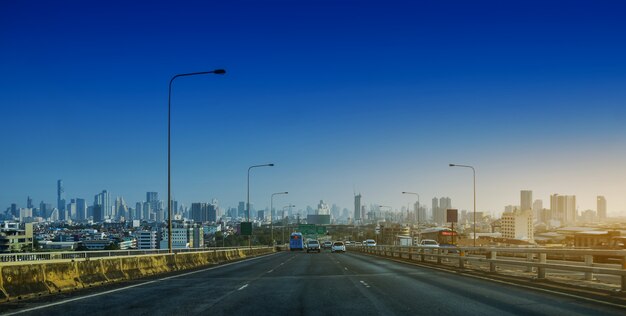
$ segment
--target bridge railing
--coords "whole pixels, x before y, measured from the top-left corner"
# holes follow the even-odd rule
[[[536,273],[536,279],[546,279],[546,269],[583,273],[585,281],[592,281],[595,274],[611,275],[620,277],[621,291],[626,291],[626,250],[559,249],[545,248],[500,248],[478,247],[436,247],[438,248],[414,246],[359,246],[353,248],[366,253],[389,257],[396,257],[411,260],[441,264],[453,264],[462,269],[487,267],[490,273],[498,273],[499,267],[519,267],[527,273]],[[609,260],[615,263],[601,266],[594,264],[594,260]]]
[[[0,254],[0,264],[6,262],[40,261],[45,260],[69,260],[95,258],[122,256],[136,256],[143,255],[164,254],[168,253],[168,249],[147,249],[143,250],[133,249],[127,250],[107,250],[85,251],[70,251],[48,252],[20,253],[12,253]],[[222,247],[200,248],[195,248],[173,249],[173,253],[199,252],[214,251],[240,249],[245,249],[266,248],[266,246],[255,246],[251,247]]]

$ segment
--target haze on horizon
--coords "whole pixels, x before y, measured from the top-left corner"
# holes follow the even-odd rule
[[[51,3],[35,1],[0,4],[0,115],[4,118],[0,138],[3,150],[0,160],[0,211],[14,203],[24,207],[27,196],[55,204],[57,179],[63,179],[68,199],[79,197],[91,202],[95,194],[106,188],[113,198],[122,195],[130,206],[145,199],[145,191],[157,191],[162,199],[167,198],[167,85],[173,74],[226,68],[226,76],[202,76],[176,79],[172,96],[172,150],[173,194],[184,204],[219,199],[221,207],[234,207],[246,197],[246,170],[251,165],[273,162],[276,167],[255,169],[251,178],[251,202],[258,207],[269,206],[271,192],[290,191],[288,196],[275,198],[276,209],[293,202],[301,210],[322,200],[353,211],[353,193],[362,193],[364,205],[383,204],[399,209],[416,200],[401,191],[418,192],[427,207],[433,197],[449,196],[455,208],[472,210],[471,170],[447,167],[449,163],[470,164],[477,168],[477,211],[500,213],[506,205],[519,205],[520,190],[528,189],[549,208],[549,194],[576,195],[579,211],[596,208],[596,195],[606,196],[609,216],[626,216],[626,169],[622,161],[626,152],[626,36],[624,3],[501,3],[497,1],[430,3],[393,1],[383,3],[321,1],[312,3],[236,1],[232,3],[188,2],[172,7],[170,2]]]

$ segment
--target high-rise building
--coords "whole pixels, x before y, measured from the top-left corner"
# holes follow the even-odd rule
[[[158,193],[156,192],[147,192],[146,195],[146,203],[149,204],[150,213],[147,217],[152,217],[154,213],[154,216],[155,220],[157,220],[157,215],[159,212],[159,202]]]
[[[104,220],[104,218],[103,209],[101,204],[94,204],[92,208],[93,208],[93,221],[97,223],[99,222],[103,222]]]
[[[361,199],[362,197],[360,193],[359,194],[354,196],[354,220],[355,222],[360,221],[362,220],[361,213]]]
[[[567,196],[569,195],[562,195],[554,194],[550,196],[550,205],[551,219],[554,220],[559,221],[561,225],[570,225],[575,223],[577,218],[576,203],[576,199],[575,195]]]
[[[60,178],[57,182],[57,207],[59,211],[59,213],[63,213],[65,209],[66,205],[65,196],[65,192],[63,184],[63,182]]]
[[[103,190],[102,192],[94,196],[94,221],[99,222],[103,221],[106,218],[110,218],[112,210],[111,209],[110,198],[109,194],[107,190]],[[96,210],[95,206],[101,206],[98,210],[99,213],[96,217]],[[99,220],[96,219],[98,216]]]
[[[530,190],[521,190],[520,195],[520,210],[522,211],[531,210],[533,201],[532,195],[532,191]]]
[[[533,209],[532,207],[533,213],[533,217],[536,222],[539,221],[541,221],[541,212],[543,208],[543,201],[538,199],[533,202]]]
[[[137,202],[136,205],[135,211],[133,219],[140,220],[144,219],[143,218],[143,202]]]
[[[436,197],[435,196],[432,200],[432,206],[431,204],[432,210],[432,218],[433,222],[437,223],[437,218],[439,211],[439,199]]]
[[[445,225],[446,223],[446,213],[447,209],[452,209],[451,200],[449,197],[441,197],[439,200],[439,204],[437,208],[436,201],[435,203],[436,198],[433,199],[433,221],[439,225]]]
[[[85,199],[76,198],[76,217],[74,217],[78,220],[87,220],[87,203]]]
[[[66,212],[66,219],[70,219],[75,220],[77,219],[77,206],[76,199],[71,199],[69,204],[67,205]]]
[[[33,201],[31,197],[29,195],[27,198],[27,208],[31,208],[30,209],[34,208],[33,203]]]
[[[328,205],[322,200],[320,200],[320,202],[315,213],[315,215],[330,215],[330,209]]]
[[[238,205],[238,211],[237,216],[243,218],[247,217],[246,216],[246,212],[245,203],[246,202],[240,201]]]
[[[607,204],[606,200],[604,196],[597,196],[597,216],[598,220],[602,222],[606,219],[607,215]]]
[[[209,204],[207,203],[201,202],[203,203],[192,203],[191,208],[191,219],[195,221],[196,223],[200,223],[207,222],[208,220],[208,208]]]

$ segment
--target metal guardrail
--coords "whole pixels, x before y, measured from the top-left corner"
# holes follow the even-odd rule
[[[121,256],[136,256],[143,255],[166,254],[170,252],[166,249],[160,249],[138,250],[128,250],[80,251],[58,252],[15,253],[0,254],[0,264],[6,262],[24,262],[33,261],[56,260],[68,260],[94,258],[112,257]],[[251,247],[222,247],[173,249],[173,253],[201,252],[223,250],[246,249],[251,249],[265,248],[268,246],[255,246]]]
[[[528,248],[496,248],[474,247],[445,247],[437,248],[413,246],[358,246],[357,249],[362,252],[384,256],[397,257],[424,262],[429,261],[434,261],[438,264],[442,264],[442,259],[457,262],[457,267],[463,269],[467,268],[467,262],[488,263],[490,273],[497,273],[499,266],[517,266],[525,268],[526,272],[536,272],[537,279],[546,279],[546,269],[558,270],[584,273],[584,279],[589,281],[594,279],[593,274],[599,274],[612,275],[621,277],[621,291],[626,293],[626,250],[594,250],[572,249]],[[617,268],[594,266],[594,259],[603,257],[611,257],[621,260]],[[556,263],[547,261],[549,255],[573,258],[580,258],[584,259],[584,265],[575,265],[575,262],[565,261]],[[516,254],[525,255],[525,260],[514,260],[508,259]],[[503,259],[497,256],[507,254],[508,258]]]

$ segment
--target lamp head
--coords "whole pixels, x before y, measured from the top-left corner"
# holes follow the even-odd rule
[[[215,74],[219,74],[221,75],[226,73],[227,72],[223,69],[218,69],[211,71]]]
[[[451,167],[457,166],[454,164],[449,164],[450,168]]]

